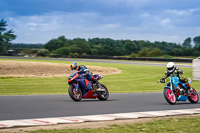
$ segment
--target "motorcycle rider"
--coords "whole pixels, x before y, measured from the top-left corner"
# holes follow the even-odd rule
[[[177,77],[180,77],[180,74],[183,74],[183,71],[180,69],[174,66],[174,62],[169,62],[167,65],[167,71],[166,71],[164,79],[168,78],[171,74],[177,74]]]
[[[78,74],[81,75],[85,76],[87,80],[88,79],[90,81],[94,81],[92,82],[96,83],[96,85],[98,89],[95,90],[98,91],[104,91],[104,89],[102,89],[100,84],[97,79],[93,76],[89,69],[84,65],[78,65],[78,63],[74,62],[70,65],[70,69],[73,71],[74,70],[79,71]]]
[[[165,79],[167,78],[172,74],[173,74],[175,75],[175,73],[177,77],[180,77],[180,74],[183,74],[183,71],[180,69],[174,66],[174,62],[169,62],[167,65],[167,70],[166,70],[164,78],[160,79],[160,80],[161,83],[165,83]]]
[[[167,65],[167,70],[166,70],[164,78],[160,79],[161,84],[162,83],[165,83],[165,79],[169,77],[169,76],[173,74],[175,76],[180,78],[178,79],[182,82],[183,82],[187,83],[188,81],[188,79],[183,77],[180,77],[180,74],[183,74],[183,71],[180,69],[176,67],[175,68],[174,62],[169,62]],[[183,90],[187,91],[185,89]],[[184,92],[186,93],[188,92]]]

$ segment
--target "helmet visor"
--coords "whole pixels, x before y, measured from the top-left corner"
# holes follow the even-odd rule
[[[174,69],[174,65],[173,67],[167,68],[169,70],[173,70]]]
[[[167,68],[170,73],[173,72],[175,67],[173,66],[174,67]]]

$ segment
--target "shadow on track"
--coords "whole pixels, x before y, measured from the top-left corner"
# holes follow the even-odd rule
[[[68,102],[73,102],[77,103],[84,102],[105,102],[116,101],[120,101],[120,99],[109,99],[105,101],[101,101],[97,99],[84,99],[78,102],[72,101],[74,100],[65,100]],[[62,101],[63,101],[63,100],[62,99]]]
[[[176,106],[181,105],[179,106],[184,105],[196,105],[200,104],[199,102],[197,103],[183,102],[178,102],[174,105],[171,105],[172,106]],[[159,103],[156,105],[170,105],[169,103],[165,102],[167,103]]]

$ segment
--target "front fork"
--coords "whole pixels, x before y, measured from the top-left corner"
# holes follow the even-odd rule
[[[170,88],[172,92],[176,95],[176,91],[175,87],[171,81],[170,84]]]
[[[177,90],[173,87],[175,87],[171,81],[169,85],[169,86],[166,87],[170,88],[171,92],[174,92],[169,95],[175,95],[175,97],[177,97],[177,93],[175,91]]]
[[[76,84],[71,85],[74,86],[76,90],[77,92],[78,90],[79,86],[80,85]]]
[[[172,82],[170,82],[170,88],[172,92],[174,92],[173,89]]]

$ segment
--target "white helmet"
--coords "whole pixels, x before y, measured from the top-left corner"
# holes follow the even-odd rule
[[[173,72],[175,68],[174,66],[174,62],[170,62],[167,64],[167,68],[169,72]]]

